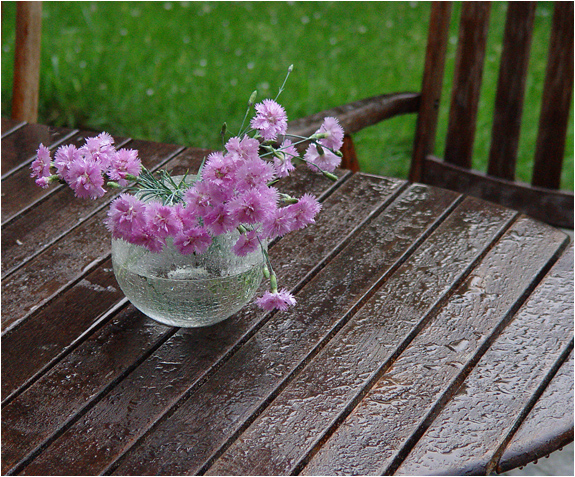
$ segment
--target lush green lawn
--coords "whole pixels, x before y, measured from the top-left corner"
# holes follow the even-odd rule
[[[335,105],[386,92],[416,91],[420,88],[429,13],[429,2],[160,2],[44,2],[40,106],[40,122],[66,126],[105,129],[114,134],[195,146],[218,147],[220,126],[225,120],[233,132],[240,124],[250,92],[257,88],[260,98],[275,95],[289,64],[296,66],[281,100],[292,119]],[[403,177],[407,175],[415,122],[414,115],[395,118],[355,135],[363,171]],[[518,170],[520,178],[528,182],[537,126],[553,4],[539,3],[528,84]],[[478,167],[482,168],[489,150],[490,124],[506,4],[494,2],[475,152]],[[9,116],[13,62],[15,3],[2,1],[2,116]],[[571,122],[563,186],[573,189],[573,126]],[[436,153],[441,154],[450,92],[446,82]],[[454,42],[459,8],[456,4],[451,36]],[[448,71],[452,69],[455,46],[449,49]]]

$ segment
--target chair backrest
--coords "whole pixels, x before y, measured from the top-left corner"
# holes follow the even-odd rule
[[[12,119],[36,124],[38,109],[40,62],[42,4],[38,1],[18,1],[17,5],[16,22],[16,34],[13,89],[12,102]]]
[[[573,86],[573,1],[555,3],[546,74],[537,142],[534,146],[534,167],[531,185],[515,181],[515,166],[518,149],[523,100],[536,5],[535,2],[509,2],[508,7],[494,111],[493,126],[487,174],[472,170],[472,153],[489,20],[490,2],[463,2],[456,58],[444,159],[440,160],[433,156],[451,13],[451,2],[434,2],[432,7],[419,114],[410,175],[410,180],[443,187],[487,199],[518,210],[557,226],[573,228],[573,192],[559,190],[561,173]]]

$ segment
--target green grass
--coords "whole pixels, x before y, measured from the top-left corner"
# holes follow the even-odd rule
[[[274,97],[290,63],[296,65],[281,99],[291,119],[376,94],[420,90],[430,5],[426,2],[99,2],[43,2],[43,32],[39,122],[55,125],[109,130],[113,134],[200,147],[218,147],[220,126],[225,120],[233,133],[239,127],[250,92],[257,88],[260,98]],[[408,171],[415,125],[415,115],[391,119],[354,136],[363,171],[405,178]],[[536,135],[553,4],[539,3],[522,130],[518,174],[521,180],[528,181]],[[477,167],[484,170],[489,148],[492,112],[506,5],[494,1],[474,155]],[[2,2],[2,116],[9,116],[12,84],[15,2]],[[573,112],[566,151],[563,187],[573,189]],[[450,93],[448,80],[444,88],[436,153],[442,155]],[[460,5],[454,7],[451,37],[455,40]],[[448,49],[447,73],[452,70],[455,47]]]

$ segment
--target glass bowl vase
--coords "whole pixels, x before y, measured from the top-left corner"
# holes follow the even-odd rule
[[[121,239],[112,239],[112,259],[115,276],[120,287],[130,302],[147,316],[163,324],[180,327],[195,327],[208,326],[224,320],[238,311],[253,298],[263,278],[264,257],[260,248],[242,258],[234,254],[232,247],[239,237],[239,232],[235,230],[214,238],[209,248],[201,254],[182,255],[174,246],[170,237],[161,253],[154,253],[141,246],[131,244]]]

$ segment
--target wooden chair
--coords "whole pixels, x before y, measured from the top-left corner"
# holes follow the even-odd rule
[[[39,89],[41,29],[42,4],[38,1],[18,1],[17,5],[16,22],[16,34],[14,72],[12,104],[12,118],[21,121],[32,123],[37,123]]]
[[[556,226],[573,228],[573,192],[559,190],[573,84],[573,2],[555,2],[555,7],[537,142],[534,149],[533,179],[530,185],[514,180],[523,100],[536,2],[509,2],[496,97],[491,146],[487,175],[472,169],[472,153],[491,2],[463,2],[444,160],[433,156],[451,13],[451,2],[434,2],[432,6],[422,88],[421,93],[405,93],[384,95],[353,103],[291,122],[289,130],[302,135],[314,133],[325,115],[337,116],[347,133],[344,149],[343,167],[359,170],[350,134],[381,120],[401,114],[417,112],[418,116],[410,174],[410,181],[426,183],[483,198],[515,209]]]

